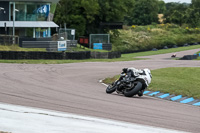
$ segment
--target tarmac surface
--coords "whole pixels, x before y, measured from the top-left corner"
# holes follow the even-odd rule
[[[52,110],[94,117],[110,119],[132,123],[176,130],[189,132],[200,133],[200,108],[193,106],[154,98],[146,96],[140,98],[136,96],[131,98],[121,96],[114,94],[109,95],[105,93],[105,86],[99,83],[99,80],[119,74],[124,67],[134,67],[139,69],[148,68],[152,70],[155,69],[170,67],[200,67],[200,61],[190,60],[171,60],[170,58],[173,53],[166,54],[144,57],[141,58],[151,58],[148,60],[143,60],[119,62],[88,62],[82,63],[60,64],[44,65],[46,64],[6,64],[0,63],[0,102],[3,103],[26,106]],[[193,54],[198,51],[200,51],[200,49],[195,49],[182,52],[176,52],[178,58],[184,55]]]

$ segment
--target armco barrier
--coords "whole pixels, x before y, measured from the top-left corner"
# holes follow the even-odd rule
[[[45,52],[27,51],[0,51],[0,59],[10,59],[14,60],[25,59],[79,59],[77,60],[86,59],[94,58],[97,59],[106,59],[119,58],[121,57],[121,53],[119,52],[92,52],[88,51],[74,52]]]

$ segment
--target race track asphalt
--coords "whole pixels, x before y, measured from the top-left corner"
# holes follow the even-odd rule
[[[169,59],[173,53],[167,54],[152,56],[148,56],[149,60],[143,60],[119,62],[89,62],[81,63],[59,64],[8,64],[0,63],[0,102],[6,103],[53,110],[76,114],[83,115],[92,116],[111,119],[134,123],[158,127],[190,132],[199,133],[200,131],[200,107],[197,107],[186,104],[182,104],[146,96],[140,98],[136,96],[131,98],[126,97],[113,94],[105,94],[105,86],[99,83],[99,80],[119,74],[124,67],[134,67],[139,69],[148,68],[152,70],[161,68],[172,67],[200,67],[200,61],[173,60]],[[180,57],[187,54],[193,54],[198,51],[200,51],[200,49],[192,50],[175,53]],[[147,58],[146,56],[141,58]]]

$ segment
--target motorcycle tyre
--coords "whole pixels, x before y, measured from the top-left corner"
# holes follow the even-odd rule
[[[137,85],[133,87],[130,91],[125,90],[124,92],[124,96],[129,97],[131,97],[137,94],[142,88],[142,83],[141,82],[137,82]]]
[[[112,92],[116,91],[117,87],[116,85],[112,86],[114,85],[109,85],[106,89],[106,93],[109,94],[114,93]],[[111,86],[113,87],[110,87]]]

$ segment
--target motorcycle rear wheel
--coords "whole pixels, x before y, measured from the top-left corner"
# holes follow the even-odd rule
[[[115,86],[113,82],[112,84],[107,87],[106,89],[106,93],[110,94],[114,92],[114,90],[115,92],[117,88],[116,84]]]
[[[138,94],[138,93],[142,88],[142,83],[140,82],[135,82],[136,85],[132,88],[131,89],[127,89],[124,91],[124,95],[127,97],[131,97],[137,94]]]

